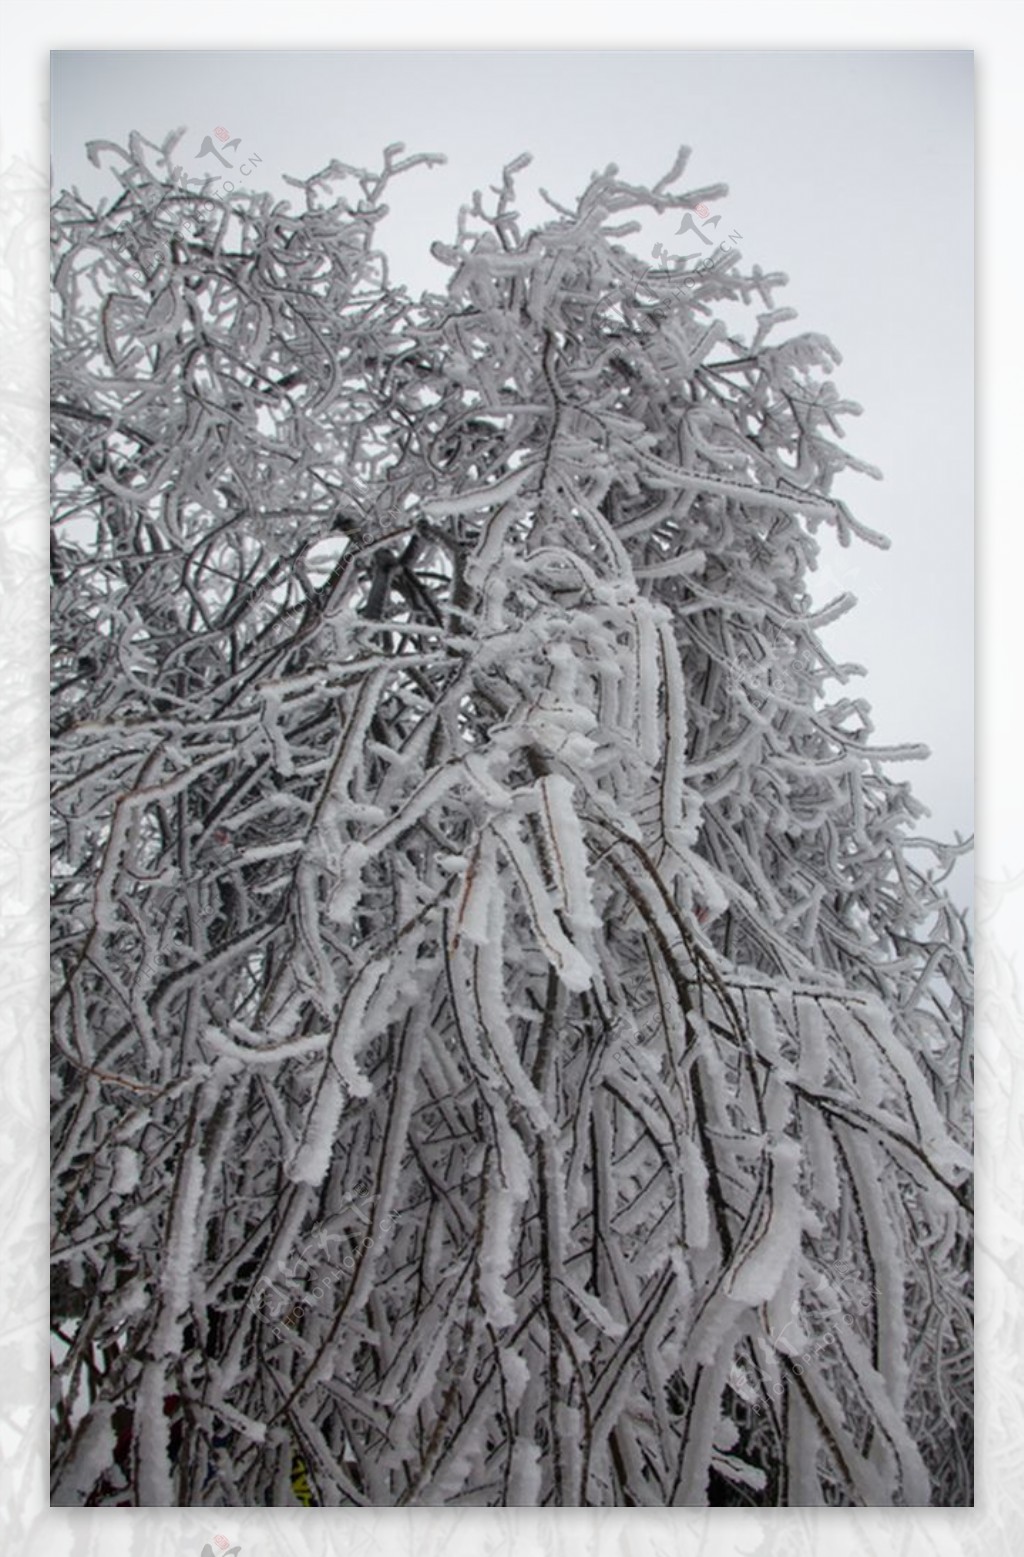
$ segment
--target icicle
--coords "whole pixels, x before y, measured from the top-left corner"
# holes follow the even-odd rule
[[[932,1092],[911,1052],[901,1043],[894,1032],[892,1020],[879,1001],[872,999],[858,1019],[866,1028],[878,1050],[899,1077],[905,1089],[921,1145],[938,1170],[955,1179],[968,1176],[973,1168],[971,1156],[957,1145],[940,1114]]]
[[[810,1105],[804,1104],[800,1107],[803,1126],[805,1160],[809,1164],[816,1204],[826,1213],[834,1213],[840,1209],[841,1196],[834,1140],[826,1122],[818,1111]]]
[[[516,1321],[516,1307],[506,1288],[506,1281],[512,1265],[519,1230],[521,1209],[528,1199],[530,1186],[530,1165],[517,1134],[502,1113],[496,1121],[498,1129],[499,1177],[490,1182],[485,1203],[483,1231],[478,1269],[481,1300],[489,1322],[499,1329]]]
[[[659,641],[653,611],[645,601],[636,606],[634,613],[637,664],[638,716],[637,742],[642,758],[653,766],[661,754],[660,729],[658,713],[660,674]]]
[[[459,903],[454,916],[454,934],[453,945],[457,945],[461,937],[479,946],[485,944],[489,934],[490,902],[498,889],[496,845],[493,834],[485,831],[470,862]]]
[[[479,1021],[508,1087],[540,1134],[550,1129],[550,1120],[540,1095],[524,1069],[509,1022],[508,999],[504,981],[504,901],[501,893],[494,893],[490,903],[490,921],[486,940],[473,954],[474,975],[472,981]]]
[[[548,775],[538,781],[551,846],[554,865],[559,874],[562,896],[570,924],[579,937],[586,939],[590,931],[599,928],[600,921],[594,909],[586,850],[581,825],[573,802],[574,786],[569,779],[561,775]]]
[[[493,824],[520,878],[525,904],[533,922],[539,945],[567,988],[573,991],[581,991],[591,987],[596,971],[568,939],[556,920],[549,896],[531,855],[518,836],[516,822],[503,816]]]
[[[702,1155],[695,1143],[686,1135],[681,1133],[679,1137],[679,1148],[681,1161],[680,1194],[685,1232],[686,1247],[693,1250],[707,1248],[710,1231],[707,1168]]]
[[[752,989],[745,992],[745,1003],[750,1019],[750,1031],[753,1047],[757,1054],[770,1062],[772,1066],[778,1066],[782,1058],[782,1052],[773,999],[767,990]]]
[[[164,1409],[165,1398],[170,1391],[165,1360],[144,1362],[141,1379],[136,1395],[134,1415],[138,1493],[139,1504],[143,1507],[172,1507],[177,1502],[170,1461],[170,1423]]]
[[[727,1289],[735,1299],[754,1307],[770,1300],[782,1281],[790,1265],[799,1255],[802,1228],[797,1184],[801,1157],[799,1143],[786,1139],[772,1146],[773,1164],[770,1219],[766,1231],[729,1280]]]
[[[378,982],[388,972],[383,962],[368,963],[348,988],[332,1041],[327,1062],[318,1084],[316,1099],[306,1121],[300,1146],[289,1169],[289,1176],[293,1181],[316,1186],[322,1182],[328,1170],[346,1094],[365,1098],[372,1090],[371,1083],[356,1064],[356,1054],[372,1034],[366,1032],[364,1020],[367,1006]]]
[[[829,1045],[824,1016],[819,1001],[811,996],[797,1000],[799,1040],[799,1060],[798,1071],[801,1083],[810,1089],[817,1090],[825,1085],[829,1072]]]
[[[172,1223],[165,1250],[161,1282],[162,1294],[161,1320],[152,1345],[155,1356],[177,1355],[181,1350],[184,1318],[190,1306],[192,1271],[202,1245],[203,1229],[197,1216],[204,1184],[204,1167],[197,1144],[193,1143],[186,1151],[180,1171],[172,1216]]]
[[[877,1295],[879,1369],[885,1380],[890,1397],[901,1412],[905,1403],[908,1384],[908,1336],[905,1306],[903,1250],[890,1203],[893,1188],[891,1172],[883,1161],[866,1151],[864,1139],[858,1133],[843,1126],[845,1153],[852,1169],[867,1242],[867,1250]]]

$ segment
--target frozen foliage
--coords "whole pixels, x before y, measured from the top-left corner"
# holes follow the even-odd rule
[[[520,231],[511,166],[490,207],[477,196],[437,255],[451,270],[447,293],[414,300],[392,285],[373,237],[402,148],[389,147],[381,174],[334,165],[302,186],[301,212],[260,197],[222,208],[171,178],[173,146],[98,147],[119,193],[107,210],[65,192],[54,205],[53,538],[55,1497],[91,1504],[959,1504],[970,1500],[970,945],[940,882],[956,850],[909,837],[921,809],[872,744],[869,711],[822,645],[811,589],[819,527],[880,545],[829,492],[844,453],[831,345],[813,334],[772,341],[782,277],[723,263],[684,289],[627,249],[630,209],[687,212],[722,190],[674,193],[686,156],[648,192],[607,171],[540,229]],[[755,305],[747,338],[714,318],[722,299]],[[122,256],[114,224],[136,234],[141,269]]]

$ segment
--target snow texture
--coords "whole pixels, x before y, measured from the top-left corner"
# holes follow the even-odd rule
[[[964,845],[910,840],[923,807],[887,767],[922,750],[874,744],[870,709],[820,636],[852,600],[815,596],[821,525],[847,543],[885,544],[831,494],[839,474],[870,469],[846,450],[834,348],[776,304],[785,277],[744,264],[652,268],[628,247],[634,215],[653,210],[701,238],[724,186],[685,190],[686,149],[652,190],[624,182],[613,165],[533,229],[520,223],[515,164],[460,213],[443,290],[414,299],[390,281],[378,240],[393,177],[423,161],[392,145],[375,171],[334,164],[298,188],[295,210],[235,191],[231,221],[175,182],[175,150],[137,137],[95,150],[152,259],[137,274],[101,211],[66,191],[54,201],[53,508],[53,1497],[59,1504],[612,1507],[965,1504],[971,1502],[971,945],[941,882]]]

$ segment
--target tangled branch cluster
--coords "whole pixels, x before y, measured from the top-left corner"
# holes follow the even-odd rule
[[[836,353],[814,334],[769,344],[782,277],[728,265],[666,292],[624,244],[635,208],[689,210],[721,189],[674,193],[686,156],[650,191],[626,185],[612,167],[543,226],[521,230],[511,164],[489,209],[479,195],[461,216],[445,293],[410,299],[373,245],[401,146],[373,174],[335,164],[304,183],[301,212],[257,196],[215,206],[167,180],[172,152],[135,138],[109,154],[121,194],[107,210],[65,193],[54,205],[53,497],[55,1500],[99,1504],[294,1503],[294,1466],[321,1505],[962,1503],[970,1490],[970,950],[941,878],[957,851],[909,837],[922,808],[886,771],[863,698],[827,695],[857,671],[832,662],[817,634],[850,600],[815,608],[809,591],[819,525],[877,543],[829,493],[835,472],[857,463],[830,438],[848,411],[828,376]],[[312,1227],[334,1239],[329,1300],[302,1303]],[[714,312],[720,300],[763,304],[750,341],[729,333]],[[149,244],[142,283],[111,236],[127,219]],[[860,1271],[869,1299],[853,1301],[835,1268]],[[267,1323],[271,1292],[290,1323]]]

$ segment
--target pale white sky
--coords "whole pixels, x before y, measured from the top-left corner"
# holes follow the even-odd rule
[[[963,51],[379,51],[280,51],[57,52],[53,56],[53,180],[96,196],[110,188],[84,156],[86,139],[124,140],[133,127],[157,141],[171,128],[188,126],[178,157],[189,173],[214,168],[213,159],[194,160],[204,137],[220,124],[241,140],[236,159],[257,154],[262,163],[244,183],[286,194],[281,174],[307,175],[333,158],[373,166],[388,141],[448,155],[446,167],[414,170],[392,185],[390,215],[380,232],[396,278],[418,289],[443,285],[447,272],[428,255],[431,239],[451,237],[459,204],[499,179],[502,165],[525,149],[535,160],[519,181],[524,217],[544,216],[539,187],[570,204],[594,170],[614,160],[625,176],[650,184],[668,168],[680,143],[693,147],[686,186],[725,182],[731,191],[720,207],[745,261],[790,275],[775,301],[800,313],[787,330],[809,329],[829,335],[844,357],[835,382],[865,413],[845,424],[852,451],[884,470],[884,482],[850,476],[836,489],[862,521],[892,537],[891,551],[829,546],[818,586],[822,599],[849,587],[861,603],[824,636],[834,657],[860,662],[870,674],[846,690],[872,701],[879,741],[924,741],[932,760],[893,768],[933,811],[924,829],[944,838],[973,830],[973,57]],[[634,240],[643,253],[658,239],[674,254],[685,244],[666,217]],[[954,880],[958,901],[970,901],[973,863],[962,862]]]

